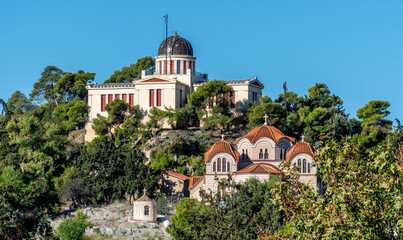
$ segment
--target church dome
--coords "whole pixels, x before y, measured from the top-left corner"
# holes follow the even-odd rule
[[[167,53],[170,55],[182,55],[193,56],[193,49],[191,44],[184,38],[179,36],[179,35],[176,35],[169,37],[162,42],[159,47],[158,54],[158,56],[163,56]]]
[[[269,126],[265,124],[265,125],[258,127],[255,128],[246,135],[242,137],[237,138],[236,140],[236,144],[238,144],[238,143],[241,139],[246,138],[252,143],[256,142],[259,138],[263,137],[267,137],[271,139],[276,143],[282,138],[286,138],[290,140],[291,142],[295,142],[295,138],[290,137],[285,135],[278,129],[272,126]]]

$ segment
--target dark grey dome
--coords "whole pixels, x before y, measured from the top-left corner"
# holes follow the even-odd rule
[[[163,56],[167,53],[169,54],[167,55],[182,55],[193,56],[193,49],[191,44],[185,38],[178,36],[180,35],[175,35],[170,37],[169,37],[162,42],[159,48],[158,52],[158,56]],[[166,53],[166,48],[168,48],[168,53],[167,51]]]

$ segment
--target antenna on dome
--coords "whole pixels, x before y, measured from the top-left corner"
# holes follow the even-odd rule
[[[286,81],[283,85],[284,93],[284,104],[285,114],[285,118],[287,118],[287,99],[286,95],[287,93],[287,88]]]
[[[165,19],[166,35],[165,42],[166,58],[164,66],[165,65],[164,67],[166,68],[165,70],[167,74],[168,72],[168,68],[167,70],[168,66],[167,56],[168,54],[168,44],[167,40],[168,36],[168,15],[167,13],[164,17]]]

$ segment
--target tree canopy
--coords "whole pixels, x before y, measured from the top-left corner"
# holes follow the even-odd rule
[[[146,70],[148,72],[153,72],[155,68],[155,59],[149,56],[147,56],[136,60],[138,61],[134,64],[130,64],[130,66],[126,66],[124,67],[120,70],[116,70],[112,76],[104,82],[107,83],[119,83],[131,81],[132,79],[141,77],[141,72],[142,70]]]

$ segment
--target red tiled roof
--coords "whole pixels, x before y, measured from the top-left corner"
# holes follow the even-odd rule
[[[189,180],[189,177],[182,174],[166,170],[160,170],[163,172],[169,175],[185,180]]]
[[[194,177],[190,177],[189,185],[188,189],[189,187],[189,190],[193,188],[196,185],[203,179],[205,182],[205,176],[196,176]]]
[[[295,138],[290,137],[285,135],[278,129],[272,126],[264,125],[263,126],[257,127],[250,131],[249,133],[242,137],[240,137],[236,139],[236,143],[237,143],[243,138],[247,138],[252,143],[253,143],[262,137],[266,137],[270,138],[275,142],[277,143],[281,138],[286,138],[290,140],[291,142],[295,142]]]
[[[236,174],[255,173],[268,173],[281,174],[282,172],[279,168],[272,164],[268,163],[257,163],[249,165],[243,169],[242,169],[238,171],[234,173]]]
[[[153,201],[145,194],[143,194],[140,198],[135,201]]]
[[[230,143],[224,140],[221,140],[217,142],[205,153],[204,160],[206,162],[208,162],[213,155],[220,152],[224,152],[230,154],[235,160],[237,163],[239,160],[239,153],[234,149]]]
[[[294,157],[297,154],[301,153],[305,153],[311,156],[315,155],[314,154],[314,152],[310,144],[304,141],[300,141],[292,147],[290,151],[287,153],[286,158],[286,162],[289,162],[293,156]]]

